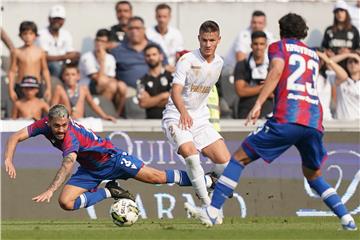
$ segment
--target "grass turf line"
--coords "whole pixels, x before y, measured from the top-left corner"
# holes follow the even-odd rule
[[[130,227],[116,227],[110,220],[58,221],[2,221],[2,227],[1,239],[85,239],[89,240],[94,239],[162,239],[169,239],[173,240],[178,239],[245,239],[260,240],[282,239],[290,240],[295,239],[299,240],[306,239],[341,239],[348,240],[355,239],[360,240],[360,231],[351,232],[340,230],[339,220],[334,217],[254,217],[242,219],[227,217],[223,225],[214,227],[209,229],[201,225],[198,221],[191,219],[140,220],[134,225]],[[360,224],[360,217],[356,217],[356,222]]]

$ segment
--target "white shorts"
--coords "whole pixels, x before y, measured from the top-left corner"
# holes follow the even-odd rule
[[[180,120],[174,119],[166,119],[162,121],[162,127],[165,134],[168,140],[172,145],[175,151],[178,152],[178,148],[183,144],[187,142],[193,142],[197,150],[201,152],[202,149],[208,146],[213,143],[219,139],[223,139],[223,137],[215,130],[213,126],[208,120],[204,121],[199,121],[193,120],[193,126],[188,130],[182,130],[178,125]]]

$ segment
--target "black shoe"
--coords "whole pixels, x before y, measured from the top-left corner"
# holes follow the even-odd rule
[[[131,200],[135,201],[135,198],[129,191],[125,190],[119,186],[119,184],[115,181],[117,180],[113,180],[107,183],[106,182],[105,188],[106,188],[110,191],[111,195],[111,197],[115,199],[115,200],[123,198],[131,199]]]
[[[218,177],[215,172],[211,172],[204,174],[208,176],[211,178],[212,182],[211,186],[208,189],[209,194],[210,194],[214,191],[216,182],[217,182],[219,178]],[[230,194],[232,195],[228,196],[228,198],[232,198],[233,197],[233,193]]]

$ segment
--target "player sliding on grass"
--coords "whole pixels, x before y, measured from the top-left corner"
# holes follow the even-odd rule
[[[41,134],[45,136],[54,146],[63,152],[63,159],[62,164],[53,181],[45,192],[33,198],[34,201],[39,202],[50,201],[53,194],[65,181],[72,172],[76,160],[80,165],[77,172],[73,174],[62,190],[59,197],[59,204],[65,210],[74,210],[90,206],[107,198],[129,198],[134,200],[133,196],[119,186],[115,179],[124,179],[133,178],[143,182],[156,184],[175,183],[181,186],[191,186],[191,182],[188,177],[185,171],[175,170],[169,170],[161,171],[144,165],[142,161],[114,146],[110,140],[101,138],[71,119],[65,106],[59,104],[52,107],[49,111],[48,116],[20,130],[12,135],[8,140],[5,155],[5,169],[11,178],[16,178],[16,172],[13,163],[13,158],[17,143]],[[105,188],[96,188],[103,180],[113,180],[106,184]],[[206,175],[208,184],[212,184],[210,177]]]
[[[211,226],[216,222],[219,212],[225,201],[233,192],[237,185],[241,174],[246,165],[260,158],[270,163],[290,147],[295,146],[301,154],[303,173],[309,184],[321,197],[326,204],[341,220],[341,224],[345,230],[357,230],[357,226],[336,192],[325,180],[322,176],[320,168],[323,161],[328,157],[322,141],[323,134],[322,119],[322,110],[315,87],[319,69],[319,57],[315,52],[299,40],[306,37],[308,28],[302,17],[291,12],[279,20],[281,41],[275,42],[269,46],[270,69],[263,88],[254,106],[248,116],[247,123],[251,122],[255,124],[260,114],[262,106],[271,93],[275,90],[275,98],[274,115],[261,127],[246,138],[232,157],[222,176],[217,181],[210,205],[204,208],[197,208],[185,202],[185,208],[207,226]]]

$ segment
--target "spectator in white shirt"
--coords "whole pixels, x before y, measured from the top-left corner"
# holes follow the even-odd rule
[[[50,74],[53,76],[60,77],[63,62],[70,63],[70,62],[75,63],[80,59],[80,53],[75,51],[73,47],[73,42],[71,34],[66,30],[62,28],[65,21],[66,14],[64,6],[59,5],[55,5],[50,9],[49,16],[49,26],[39,31],[38,44],[47,54],[47,58]]]
[[[230,67],[231,71],[235,66],[238,61],[245,60],[250,52],[252,51],[251,46],[251,33],[257,31],[264,31],[267,37],[267,41],[268,45],[274,42],[273,34],[266,30],[266,16],[264,12],[257,10],[252,13],[250,25],[247,29],[239,32],[224,60],[224,65]]]
[[[336,55],[330,58],[325,54],[318,52],[319,57],[321,57],[330,68],[334,71],[336,75],[336,79],[335,83],[336,87],[336,119],[345,120],[351,120],[360,119],[360,110],[359,106],[360,98],[360,56],[355,53],[344,53]],[[337,63],[346,60],[346,68],[345,70]]]
[[[175,66],[176,58],[176,52],[183,50],[183,39],[182,35],[179,30],[173,27],[169,26],[169,23],[171,19],[171,7],[166,4],[159,4],[156,8],[156,17],[157,25],[149,28],[146,31],[146,35],[148,39],[160,45],[168,59],[170,65]]]
[[[116,62],[114,57],[106,52],[108,46],[110,35],[110,31],[106,29],[101,29],[96,33],[95,44],[95,49],[82,55],[80,61],[80,66],[79,66],[82,77],[81,82],[86,83],[90,83],[89,85],[91,94],[101,95],[113,102],[117,110],[117,114],[120,116],[122,113],[126,99],[127,87],[125,83],[121,81],[119,81],[115,78],[116,72]]]
[[[356,4],[354,5],[348,5],[348,10],[351,17],[351,21],[352,25],[354,25],[360,32],[360,0],[357,0]]]

